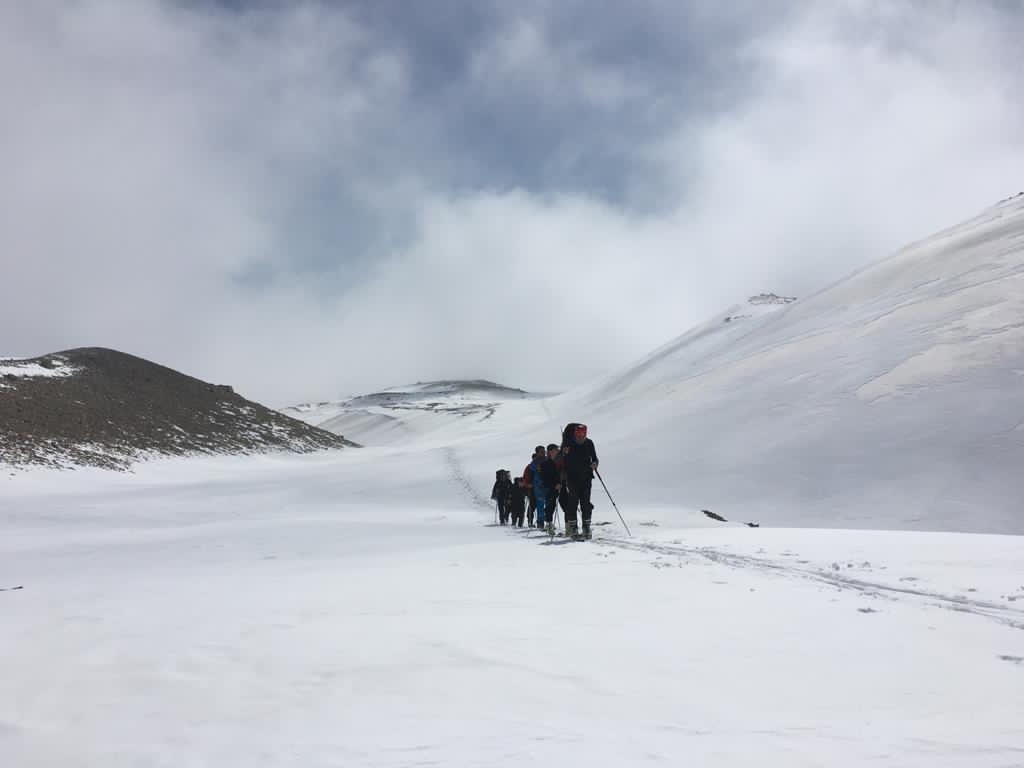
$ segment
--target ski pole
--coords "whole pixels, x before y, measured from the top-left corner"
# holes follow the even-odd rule
[[[631,533],[620,511],[610,493],[605,482],[596,467],[595,467],[594,471],[601,483],[611,503],[615,509],[629,537],[631,537]]]

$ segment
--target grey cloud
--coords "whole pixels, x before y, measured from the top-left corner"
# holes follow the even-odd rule
[[[620,365],[740,297],[763,289],[805,293],[909,240],[952,222],[1024,185],[1018,41],[1024,15],[1015,4],[935,2],[636,3],[526,2],[179,3],[86,0],[5,5],[0,11],[1,120],[0,257],[6,299],[0,306],[0,352],[27,355],[85,343],[122,347],[276,402],[326,396],[427,377],[484,376],[536,388],[562,388]]]

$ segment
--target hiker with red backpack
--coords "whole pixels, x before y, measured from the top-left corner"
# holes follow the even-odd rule
[[[594,443],[587,435],[587,428],[585,424],[570,423],[563,432],[563,440],[560,455],[563,462],[562,479],[566,489],[568,506],[564,508],[566,520],[566,534],[575,538],[590,539],[593,507],[591,496],[594,473],[599,463]],[[579,511],[582,532],[577,531],[577,507]]]

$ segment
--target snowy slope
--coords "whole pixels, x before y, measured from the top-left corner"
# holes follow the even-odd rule
[[[735,308],[678,338],[636,365],[543,404],[551,418],[538,422],[498,420],[508,433],[476,451],[496,466],[523,453],[524,447],[556,436],[560,425],[573,420],[588,421],[602,454],[606,475],[629,505],[657,505],[687,516],[698,506],[781,525],[1024,533],[1021,469],[1024,461],[1024,197],[1016,197],[967,222],[914,245],[814,295],[791,304]]]
[[[89,470],[59,475],[38,471],[3,480],[0,574],[0,591],[0,754],[10,766],[345,766],[700,765],[1006,767],[1024,759],[1024,620],[1024,538],[949,534],[636,527],[633,540],[606,526],[590,544],[550,544],[544,535],[493,528],[481,480],[466,473],[469,449],[369,449],[316,455],[176,460],[141,464],[133,476]],[[634,524],[648,511],[633,507]]]
[[[521,470],[533,445],[557,439],[561,425],[569,421],[588,421],[601,450],[606,475],[628,506],[658,507],[669,524],[687,519],[702,507],[772,525],[1024,533],[1019,470],[1024,462],[1024,196],[1016,196],[966,222],[913,245],[809,297],[794,302],[763,296],[733,307],[674,340],[635,365],[563,395],[545,399],[499,399],[485,393],[464,414],[450,393],[432,393],[440,408],[424,408],[425,401],[388,403],[380,394],[352,401],[320,423],[368,444],[473,445],[471,471],[487,478],[499,467]]]

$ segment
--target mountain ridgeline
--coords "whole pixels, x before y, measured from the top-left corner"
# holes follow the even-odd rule
[[[83,465],[122,470],[145,458],[199,454],[248,454],[275,451],[306,452],[355,446],[350,440],[291,418],[239,396],[230,386],[211,384],[132,355],[104,348],[79,348],[28,360],[0,360],[0,465],[68,467]]]

